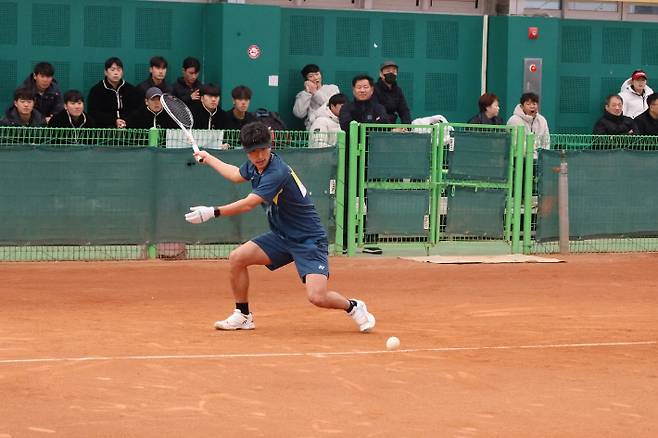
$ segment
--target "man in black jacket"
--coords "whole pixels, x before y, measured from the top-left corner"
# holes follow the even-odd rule
[[[352,81],[354,100],[343,105],[339,114],[339,121],[341,129],[349,134],[349,126],[351,121],[356,121],[362,123],[389,123],[386,108],[373,99],[374,87],[374,80],[369,76],[364,74],[355,76]]]
[[[45,125],[45,121],[40,112],[34,108],[35,104],[35,100],[34,93],[29,89],[25,87],[20,87],[14,91],[14,98],[13,105],[6,110],[4,118],[0,120],[0,126],[23,126],[36,127]]]
[[[411,124],[411,118],[410,111],[406,99],[402,90],[397,84],[398,68],[395,62],[389,60],[381,64],[380,68],[379,79],[375,86],[374,96],[376,100],[385,107],[388,117],[390,123],[396,123],[398,115],[402,124]]]
[[[604,114],[596,123],[593,130],[593,134],[598,135],[608,135],[631,134],[635,134],[637,131],[634,120],[629,117],[623,115],[623,99],[617,94],[611,95],[606,98],[605,110]]]
[[[125,117],[139,107],[139,93],[135,87],[123,80],[123,63],[118,57],[112,57],[105,61],[105,78],[91,88],[89,94],[87,102],[89,112],[96,122],[98,128],[121,128],[125,127]]]
[[[63,128],[95,128],[96,126],[92,118],[84,112],[84,99],[82,93],[77,90],[69,90],[64,95],[64,109],[56,114],[49,120],[48,127]]]
[[[22,86],[28,89],[34,93],[35,103],[35,109],[39,111],[47,123],[52,116],[62,110],[63,106],[63,102],[60,87],[54,79],[54,68],[49,62],[38,62],[35,66],[32,74],[25,79]]]
[[[192,101],[189,107],[193,115],[194,122],[193,129],[220,129],[224,128],[225,113],[219,106],[221,90],[218,86],[210,83],[202,86],[200,90],[201,99],[197,101]]]
[[[166,82],[166,75],[168,67],[168,62],[163,56],[155,56],[150,59],[149,76],[148,78],[136,86],[144,97],[147,90],[152,87],[157,87],[164,93],[171,93],[172,89],[171,85]]]
[[[131,113],[125,120],[125,127],[136,129],[148,129],[152,127],[166,129],[172,129],[179,128],[163,108],[160,98],[163,92],[157,87],[151,87],[146,92],[143,106]]]
[[[201,67],[201,65],[198,59],[192,57],[188,57],[184,59],[182,66],[182,76],[177,79],[172,88],[172,94],[180,99],[189,106],[194,101],[200,100],[200,89],[202,85],[198,78]]]
[[[658,93],[654,93],[648,96],[647,101],[648,109],[634,119],[638,131],[637,133],[641,135],[649,135],[658,136]]]

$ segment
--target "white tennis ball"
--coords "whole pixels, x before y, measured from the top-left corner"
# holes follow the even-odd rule
[[[386,342],[386,346],[387,350],[395,350],[399,348],[400,346],[400,341],[397,337],[393,336],[388,338]]]

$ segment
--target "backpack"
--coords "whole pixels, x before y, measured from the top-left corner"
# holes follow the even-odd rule
[[[278,113],[269,111],[264,108],[258,108],[254,113],[257,120],[265,124],[271,131],[287,130],[285,123],[281,119]]]

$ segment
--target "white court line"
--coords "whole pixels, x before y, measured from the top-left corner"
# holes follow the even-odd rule
[[[501,350],[546,349],[611,347],[625,346],[656,345],[658,341],[638,341],[634,342],[569,343],[565,344],[512,345],[494,346],[450,347],[410,349],[386,350],[356,351],[329,352],[271,353],[244,353],[222,354],[180,355],[149,355],[127,356],[98,356],[63,358],[0,359],[0,364],[44,363],[63,362],[104,361],[129,360],[160,360],[183,359],[187,360],[202,359],[258,358],[295,357],[316,357],[361,355],[403,353],[435,352],[472,351]]]

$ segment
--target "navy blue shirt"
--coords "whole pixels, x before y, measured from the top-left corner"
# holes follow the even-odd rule
[[[309,239],[326,238],[326,233],[314,205],[306,188],[289,165],[272,152],[270,160],[263,173],[259,174],[255,166],[249,161],[243,164],[239,170],[241,176],[252,183],[252,192],[265,200],[262,206],[266,210],[271,231],[283,238],[298,242],[303,242]]]

